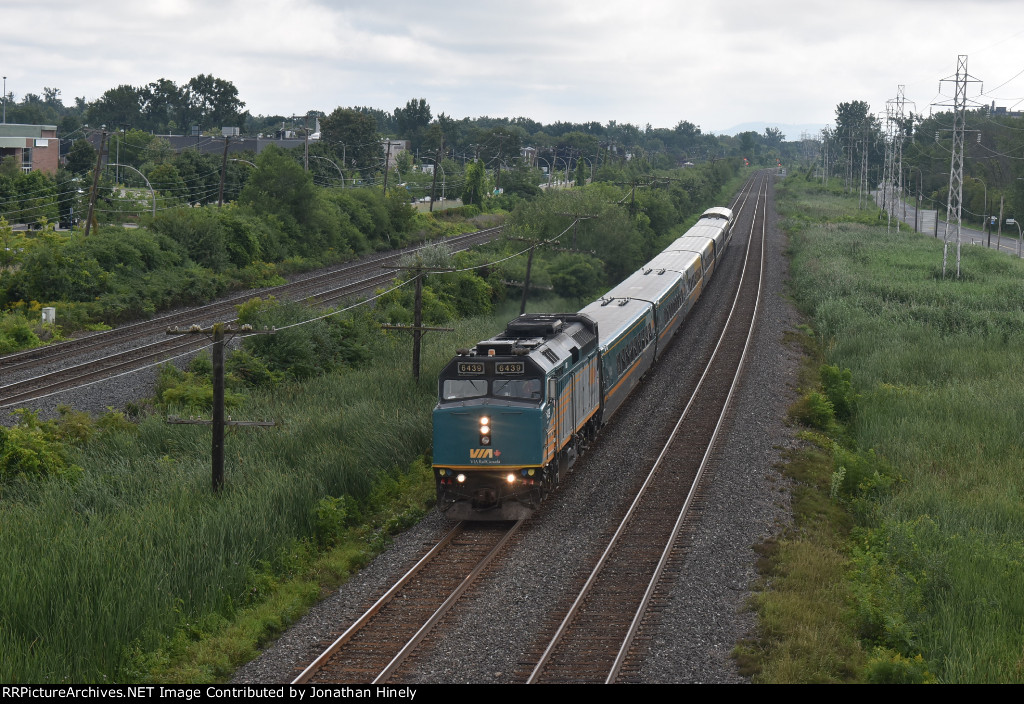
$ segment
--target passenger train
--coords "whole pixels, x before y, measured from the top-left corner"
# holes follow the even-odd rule
[[[509,322],[505,331],[457,355],[439,375],[439,401],[433,413],[433,467],[439,508],[455,520],[514,520],[528,516],[559,483],[579,455],[620,408],[646,372],[662,354],[703,291],[730,242],[734,217],[730,208],[709,208],[687,233],[597,301],[572,314],[524,314]]]

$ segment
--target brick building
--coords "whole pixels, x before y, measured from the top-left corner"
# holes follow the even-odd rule
[[[4,123],[0,125],[0,160],[13,155],[21,168],[26,173],[36,170],[55,175],[59,165],[59,144],[56,125],[29,125]]]

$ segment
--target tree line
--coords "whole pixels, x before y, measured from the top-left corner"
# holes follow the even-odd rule
[[[872,113],[868,102],[856,100],[837,104],[835,126],[823,131],[815,173],[841,180],[848,190],[858,191],[866,165],[868,189],[876,190],[885,178],[886,147],[898,139],[902,144],[902,157],[891,179],[902,185],[904,198],[911,202],[919,202],[921,208],[938,210],[944,217],[949,192],[953,118],[953,112],[938,112],[927,116],[911,112],[902,117],[884,118]],[[1019,115],[995,112],[985,107],[966,112],[962,196],[962,217],[965,224],[980,228],[986,216],[998,218],[1001,210],[1004,219],[1024,212],[1024,122]]]

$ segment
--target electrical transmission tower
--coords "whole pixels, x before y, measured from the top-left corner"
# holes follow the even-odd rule
[[[868,170],[868,156],[870,125],[870,118],[867,114],[862,124],[862,136],[863,142],[861,152],[861,169],[859,187],[859,208],[863,208],[863,202],[865,198],[869,197]]]
[[[886,134],[884,138],[885,147],[882,182],[882,206],[887,214],[887,234],[891,223],[892,207],[891,203],[892,197],[892,184],[893,150],[894,139],[893,134],[893,101],[889,100],[886,104]]]
[[[944,234],[943,259],[942,270],[944,279],[947,265],[949,239],[951,224],[955,222],[956,238],[956,278],[960,278],[961,246],[961,220],[963,181],[964,141],[967,99],[967,88],[969,83],[981,83],[981,81],[969,75],[967,71],[967,55],[959,55],[956,75],[940,80],[940,94],[943,82],[955,82],[955,88],[953,102],[934,103],[938,106],[952,106],[954,119],[952,132],[953,136],[947,206],[946,224]]]
[[[906,121],[905,112],[906,102],[904,90],[905,85],[898,85],[897,98],[887,101],[887,115],[889,126],[890,143],[887,147],[887,153],[889,157],[889,180],[888,184],[891,189],[891,194],[888,202],[889,223],[891,223],[893,213],[902,201],[902,150]],[[897,234],[900,229],[900,218],[897,214]]]

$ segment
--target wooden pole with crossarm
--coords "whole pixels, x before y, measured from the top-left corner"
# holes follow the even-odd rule
[[[225,323],[217,323],[207,329],[195,324],[187,329],[171,328],[167,330],[167,335],[201,334],[211,336],[213,341],[213,411],[211,420],[202,420],[169,418],[167,422],[174,424],[199,424],[212,426],[212,487],[214,492],[218,492],[224,485],[224,444],[225,426],[275,426],[275,422],[225,420],[224,348],[226,335],[276,334],[274,329],[257,331],[249,325],[231,326]]]

